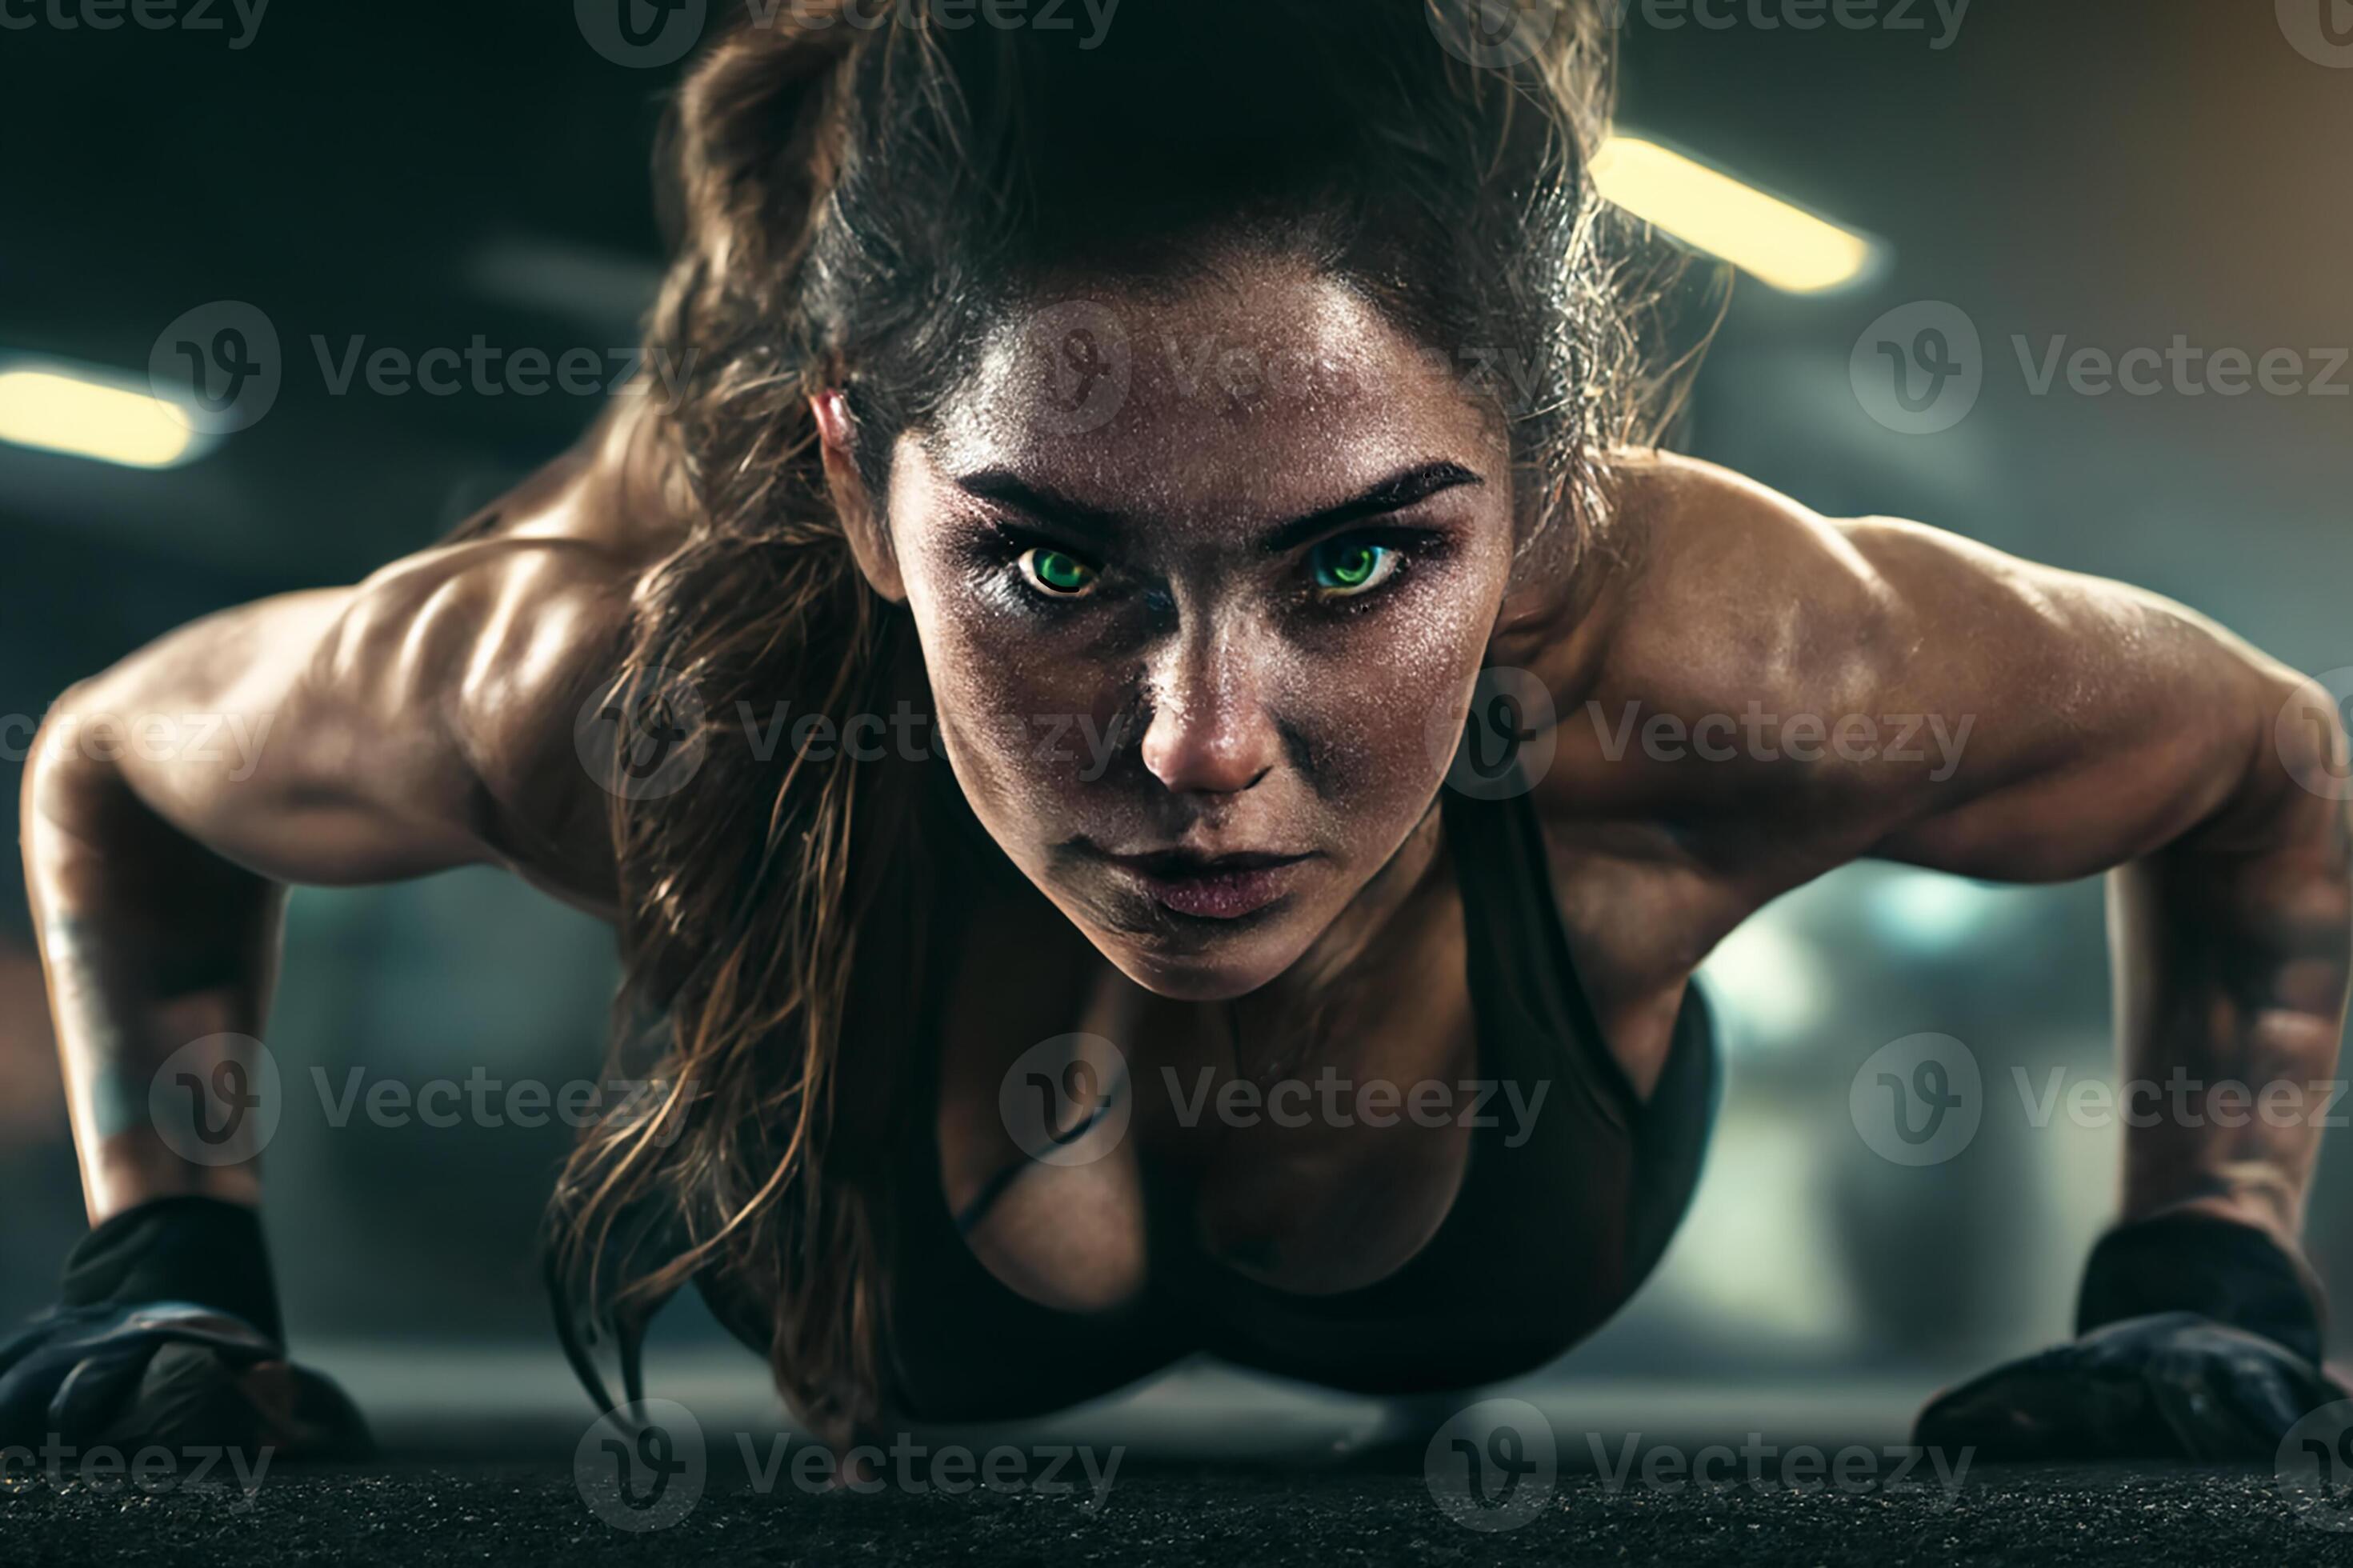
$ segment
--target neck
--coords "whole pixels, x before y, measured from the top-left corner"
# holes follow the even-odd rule
[[[1227,1016],[1240,1036],[1241,1070],[1253,1078],[1289,1071],[1317,1048],[1318,1024],[1388,958],[1403,924],[1398,918],[1440,864],[1444,845],[1439,797],[1389,858],[1309,948],[1276,979],[1231,1003]]]

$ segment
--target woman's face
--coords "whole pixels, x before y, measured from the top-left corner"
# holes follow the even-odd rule
[[[884,512],[955,773],[977,816],[1013,861],[1124,973],[1155,992],[1219,1000],[1257,989],[1291,967],[1398,850],[1435,799],[1504,596],[1513,552],[1509,466],[1500,426],[1465,390],[1461,362],[1407,338],[1342,283],[1265,262],[1167,295],[1087,288],[1006,323],[968,385],[930,430],[900,439]]]

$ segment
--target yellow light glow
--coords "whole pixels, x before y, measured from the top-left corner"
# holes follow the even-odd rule
[[[1817,293],[1853,282],[1869,268],[1873,256],[1873,242],[1652,142],[1620,134],[1605,142],[1593,159],[1590,171],[1602,197],[1685,243],[1722,257],[1776,289],[1793,293]]]
[[[131,384],[56,366],[0,369],[0,441],[135,468],[164,469],[187,460],[211,444],[197,435],[176,406]]]

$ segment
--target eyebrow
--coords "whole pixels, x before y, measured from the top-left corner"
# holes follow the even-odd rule
[[[1334,506],[1278,523],[1261,537],[1260,547],[1265,553],[1279,554],[1348,523],[1398,511],[1452,488],[1483,486],[1483,478],[1457,463],[1437,461],[1415,466],[1384,478],[1356,496]],[[1081,502],[1003,468],[988,468],[955,478],[955,484],[975,497],[1013,507],[1035,518],[1106,544],[1117,542],[1140,531],[1138,521],[1126,514]]]

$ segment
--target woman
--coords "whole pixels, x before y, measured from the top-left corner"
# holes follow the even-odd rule
[[[2034,882],[2114,869],[2122,1043],[2131,1074],[2305,1082],[2329,1074],[2347,999],[2348,874],[2342,809],[2316,787],[2344,744],[2327,698],[2181,606],[1888,520],[1831,521],[1731,474],[1646,446],[1658,402],[1629,274],[1583,172],[1604,111],[1599,20],[1538,7],[1507,48],[1480,47],[1423,0],[1131,0],[1101,42],[802,5],[717,42],[679,93],[669,145],[679,249],[648,333],[679,393],[625,401],[567,456],[449,540],[347,588],[293,594],[198,621],[68,693],[63,713],[270,713],[255,772],[48,741],[27,778],[23,831],[92,1223],[54,1312],[16,1341],[0,1376],[0,1432],[239,1430],[332,1452],[359,1431],[332,1387],[286,1363],[245,1160],[195,1160],[144,1108],[165,1063],[226,1114],[263,1016],[286,884],[374,882],[489,862],[614,921],[628,966],[616,1061],[668,1087],[586,1138],[557,1193],[556,1283],[626,1331],[691,1279],[819,1430],[1027,1414],[1105,1393],[1195,1350],[1353,1390],[1451,1391],[1535,1368],[1606,1318],[1656,1261],[1694,1184],[1715,1093],[1714,1044],[1691,973],[1715,942],[1773,896],[1859,856]],[[2262,1452],[2321,1401],[2318,1295],[2295,1239],[2317,1134],[2309,1121],[2139,1128],[2127,1145],[2123,1220],[2088,1266],[2079,1342],[1940,1400],[1922,1436],[2016,1450]],[[1826,735],[1737,738],[1732,715],[1938,714],[1966,741],[1952,755]]]

